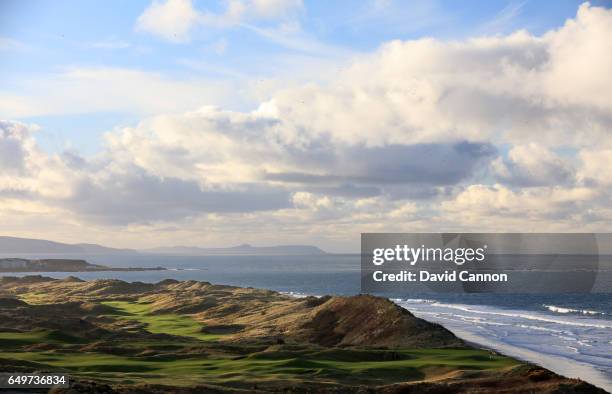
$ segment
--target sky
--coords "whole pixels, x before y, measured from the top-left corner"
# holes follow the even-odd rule
[[[313,244],[332,252],[356,252],[361,232],[520,231],[567,232],[612,232],[612,1],[398,1],[390,0],[332,1],[270,0],[38,1],[0,0],[0,234],[74,242],[95,242],[110,246],[142,248],[177,245],[202,246]]]

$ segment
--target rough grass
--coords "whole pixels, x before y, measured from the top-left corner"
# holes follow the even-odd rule
[[[42,304],[48,303],[48,295],[43,292],[42,293],[36,292],[26,292],[28,293],[21,294],[19,295],[19,299],[23,301],[33,305]]]

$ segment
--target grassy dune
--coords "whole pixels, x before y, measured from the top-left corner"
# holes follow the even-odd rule
[[[33,278],[0,279],[0,372],[63,371],[85,387],[81,391],[92,392],[91,385],[110,385],[100,392],[132,393],[135,385],[142,392],[162,393],[173,392],[172,387],[190,388],[180,393],[202,392],[202,387],[227,390],[329,390],[333,392],[352,392],[358,387],[385,388],[393,392],[395,385],[426,384],[438,390],[453,384],[454,392],[471,392],[483,387],[490,392],[509,387],[519,392],[552,392],[559,387],[579,387],[585,383],[560,377],[550,372],[486,350],[470,348],[443,327],[421,320],[387,300],[371,296],[331,297],[296,299],[266,290],[248,289],[191,281],[180,282],[169,280],[157,284],[129,283],[113,280],[90,281]]]
[[[150,304],[137,301],[103,301],[109,312],[100,317],[117,319],[134,328],[140,327],[152,334],[165,334],[176,336],[178,340],[147,340],[114,344],[135,356],[117,355],[94,352],[71,352],[70,348],[83,340],[56,331],[44,330],[25,332],[0,332],[0,358],[34,362],[54,368],[67,370],[74,374],[123,383],[136,382],[145,380],[149,383],[170,384],[177,386],[186,386],[203,383],[229,384],[242,382],[299,381],[315,378],[325,382],[350,380],[357,383],[370,384],[392,381],[409,381],[426,379],[459,370],[471,371],[504,370],[518,365],[518,361],[482,350],[470,349],[371,349],[364,348],[346,349],[337,348],[327,349],[315,346],[278,346],[258,352],[251,352],[249,346],[235,346],[233,355],[215,351],[215,344],[219,344],[224,335],[202,333],[204,325],[188,315],[153,313]],[[51,351],[18,351],[24,346],[38,343],[53,344],[57,346]],[[207,345],[201,353],[190,354],[189,349],[201,345]],[[154,349],[171,349],[173,351],[155,354]]]

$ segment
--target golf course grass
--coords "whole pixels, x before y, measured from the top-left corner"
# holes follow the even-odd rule
[[[311,377],[358,381],[366,381],[371,383],[395,380],[414,381],[456,370],[475,371],[505,369],[519,364],[514,360],[482,350],[468,349],[405,349],[392,352],[398,360],[384,360],[389,351],[381,350],[354,351],[338,349],[336,353],[333,349],[324,352],[307,350],[298,352],[256,353],[246,357],[197,357],[189,358],[165,356],[161,358],[141,356],[130,357],[96,353],[16,352],[1,352],[0,357],[39,363],[67,370],[85,376],[92,374],[97,377],[117,381],[146,378],[148,382],[178,385],[188,385],[196,383],[229,383],[233,381],[253,381],[307,379]]]
[[[112,308],[117,312],[111,315],[118,319],[134,321],[145,325],[148,332],[155,334],[166,334],[187,337],[205,341],[218,340],[222,335],[203,333],[202,330],[205,326],[188,316],[175,314],[152,314],[150,306],[144,303],[121,301],[108,301],[101,303]]]
[[[57,330],[34,330],[36,331],[22,332],[4,332],[0,331],[0,345],[2,349],[12,348],[13,347],[26,345],[43,343],[50,344],[63,344],[82,343],[81,339],[67,334]]]
[[[578,380],[564,378],[544,369],[483,349],[473,348],[441,326],[417,318],[388,299],[367,295],[294,298],[268,290],[217,285],[206,282],[166,280],[153,284],[106,279],[92,281],[62,280],[34,276],[22,278],[6,278],[0,282],[0,371],[15,373],[50,372],[68,374],[72,385],[68,392],[115,392],[123,394],[144,393],[162,394],[171,393],[193,394],[203,392],[322,392],[339,393],[360,391],[415,392],[593,392],[594,387]]]
[[[373,384],[394,381],[416,381],[458,370],[470,371],[497,370],[509,368],[519,364],[517,361],[479,349],[420,349],[324,348],[314,345],[282,345],[254,350],[253,345],[223,343],[224,335],[203,333],[204,326],[189,315],[153,313],[150,304],[136,301],[102,301],[102,305],[108,307],[105,316],[120,321],[134,324],[133,330],[145,330],[152,334],[167,334],[181,338],[164,340],[157,338],[103,342],[104,350],[76,351],[75,344],[88,344],[81,338],[76,338],[55,330],[39,330],[27,332],[0,332],[0,358],[40,363],[51,369],[67,370],[74,375],[124,383],[143,381],[179,386],[207,383],[224,385],[248,381],[253,382],[276,381],[280,382],[305,381],[316,377],[318,381],[344,381]],[[55,345],[53,350],[30,351],[27,345],[42,344]],[[231,352],[224,348],[231,345]]]

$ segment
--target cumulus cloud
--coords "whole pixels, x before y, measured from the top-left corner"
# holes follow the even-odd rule
[[[586,149],[579,152],[579,156],[582,162],[582,166],[579,175],[582,180],[588,184],[594,182],[599,186],[604,187],[609,187],[612,183],[612,149]]]
[[[86,159],[73,152],[67,152],[60,156],[48,156],[38,151],[27,125],[4,121],[0,123],[0,153],[3,153],[0,168],[4,177],[0,177],[0,195],[19,195],[35,203],[66,210],[70,215],[83,218],[89,221],[110,224],[124,224],[163,220],[168,221],[211,212],[221,213],[236,212],[247,212],[287,208],[290,204],[290,194],[282,189],[244,182],[205,185],[197,180],[160,175],[131,161],[121,160],[121,153],[110,150],[94,158]]]
[[[269,117],[257,112],[248,114],[208,108],[180,115],[160,116],[144,122],[134,128],[127,128],[111,134],[107,137],[116,161],[129,160],[161,177],[173,177],[198,182],[202,185],[221,185],[243,182],[256,182],[289,189],[332,195],[360,197],[384,194],[398,198],[436,195],[438,187],[455,185],[470,178],[496,156],[496,149],[488,143],[465,142],[374,146],[346,144],[331,141],[326,137],[302,135],[301,141],[286,137],[284,119]]]
[[[567,184],[574,180],[575,173],[570,162],[566,159],[560,157],[550,150],[536,144],[531,144],[514,146],[509,152],[507,159],[499,158],[492,164],[496,177],[502,182],[511,185],[522,187],[554,185],[560,185]]]
[[[0,194],[18,196],[35,201],[39,198],[52,198],[65,195],[66,185],[72,177],[57,157],[50,157],[39,149],[33,134],[38,128],[18,122],[0,120]]]
[[[611,212],[606,208],[610,197],[606,191],[585,187],[542,187],[514,190],[499,184],[491,185],[475,184],[467,187],[453,198],[442,202],[440,215],[438,221],[450,224],[457,229],[481,229],[478,231],[490,231],[503,232],[514,231],[521,232],[530,231],[551,232],[560,231],[567,232],[576,231],[578,225],[581,231],[601,231],[605,226],[602,216],[595,220],[595,215],[607,215]]]
[[[469,186],[452,200],[446,201],[443,205],[444,210],[457,213],[463,213],[468,216],[496,215],[505,216],[527,215],[527,219],[533,215],[541,217],[548,216],[555,218],[573,211],[575,206],[590,201],[598,192],[587,188],[544,188],[515,191],[499,184],[489,185],[474,184]]]
[[[591,6],[587,2],[579,7],[576,18],[567,20],[564,26],[555,31],[547,33],[543,38],[549,46],[550,60],[545,66],[543,84],[550,96],[560,101],[580,106],[587,105],[595,106],[608,111],[612,109],[612,74],[608,71],[612,69],[612,45],[609,40],[612,35],[612,16],[610,10]]]
[[[25,125],[12,123],[5,121],[0,121],[0,168],[4,174],[22,174],[25,170],[26,164],[33,141],[28,138],[27,130]]]
[[[155,221],[171,221],[209,213],[239,213],[282,209],[290,206],[290,194],[284,190],[254,185],[242,185],[238,188],[226,189],[203,189],[196,183],[173,178],[161,178],[148,174],[143,169],[134,169],[128,174],[103,173],[93,178],[84,178],[74,186],[74,190],[70,198],[60,201],[61,205],[73,212],[93,222],[117,225]]]
[[[448,41],[429,39],[387,42],[373,53],[358,57],[328,81],[281,89],[251,111],[229,111],[213,107],[149,116],[133,127],[119,127],[106,135],[105,150],[94,157],[81,157],[74,152],[53,156],[40,154],[30,134],[12,123],[5,124],[0,145],[1,152],[12,152],[1,159],[0,166],[14,172],[7,180],[18,184],[10,189],[27,191],[30,201],[70,213],[75,220],[119,224],[132,229],[148,226],[163,231],[164,226],[196,229],[208,224],[222,235],[235,230],[245,233],[319,234],[332,237],[364,231],[471,230],[523,230],[526,222],[543,231],[605,228],[612,216],[609,206],[612,162],[612,91],[609,72],[612,11],[583,4],[574,18],[558,29],[537,37],[521,30],[511,35]],[[290,11],[277,12],[280,2],[251,2],[262,11],[258,18],[280,18]],[[245,2],[229,2],[227,11],[242,19],[240,8]],[[160,81],[160,90],[175,92]],[[96,80],[100,75],[78,74]],[[158,8],[171,3],[154,3]]]
[[[200,16],[193,6],[191,0],[167,0],[163,1],[154,0],[144,12],[139,17],[136,24],[136,30],[150,33],[165,39],[178,42],[185,41],[189,38],[189,34],[192,29],[198,22]]]
[[[308,164],[312,172],[284,172],[267,174],[267,179],[293,183],[318,184],[350,183],[373,184],[426,184],[437,185],[454,184],[471,175],[475,167],[494,154],[495,149],[487,144],[462,142],[453,144],[441,144],[388,145],[381,147],[348,146],[333,150],[323,150],[313,156],[310,151],[307,158],[298,151],[294,166],[301,165],[304,169]]]
[[[596,139],[604,139],[611,124],[610,112],[588,99],[574,105],[575,93],[589,95],[589,90],[579,93],[572,90],[583,85],[576,81],[593,79],[592,70],[574,74],[565,95],[550,87],[551,71],[556,68],[557,52],[566,49],[556,45],[557,34],[566,32],[562,29],[539,38],[522,31],[506,37],[480,38],[457,42],[444,42],[432,39],[391,42],[383,45],[376,53],[360,58],[325,88],[311,85],[278,93],[260,109],[270,114],[286,117],[290,113],[290,121],[295,123],[295,139],[302,133],[301,124],[309,124],[308,132],[328,136],[334,140],[349,143],[363,142],[369,145],[400,143],[444,142],[460,139],[518,143],[536,142],[547,145],[593,144]],[[609,34],[578,38],[582,45],[592,45],[591,41],[605,43]],[[603,80],[609,78],[603,70],[596,70]],[[608,95],[610,90],[602,89],[600,95]],[[610,23],[612,18],[610,11],[605,11]],[[555,82],[557,86],[566,84],[560,79]]]

